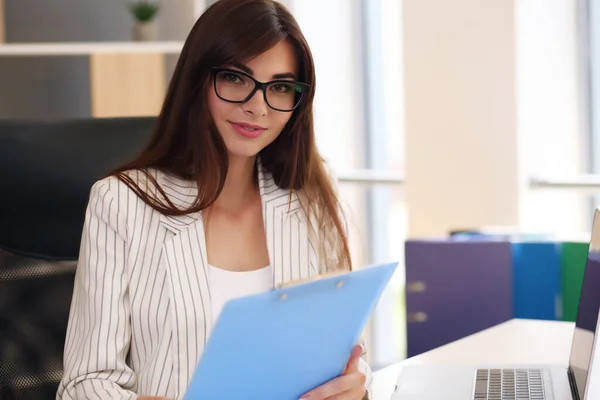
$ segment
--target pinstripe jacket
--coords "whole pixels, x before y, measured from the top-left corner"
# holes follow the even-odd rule
[[[182,398],[210,333],[212,324],[210,287],[207,275],[207,256],[201,213],[175,217],[163,215],[147,205],[117,178],[112,177],[96,182],[92,187],[85,219],[64,354],[64,374],[57,393],[57,399],[133,399],[140,395],[163,396],[174,399]],[[277,187],[270,174],[259,167],[259,180],[269,257],[273,270],[273,285],[311,276],[318,272],[319,262],[314,239],[309,234],[308,225],[297,196]],[[190,205],[198,191],[195,184],[155,171],[158,182],[177,207]],[[367,389],[370,385],[371,371],[361,358],[361,368],[367,375]]]

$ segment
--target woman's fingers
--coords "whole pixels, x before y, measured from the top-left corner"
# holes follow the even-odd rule
[[[324,400],[332,397],[339,396],[346,393],[356,393],[361,391],[364,393],[364,388],[366,377],[363,373],[357,372],[345,374],[328,382],[309,392],[300,398],[303,400]]]
[[[351,373],[358,372],[358,368],[360,359],[362,352],[362,346],[358,345],[356,345],[353,349],[345,370],[344,373],[345,374]]]

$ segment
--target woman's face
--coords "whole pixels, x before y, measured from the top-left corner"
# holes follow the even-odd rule
[[[292,112],[277,111],[267,105],[263,91],[259,89],[246,103],[233,103],[225,101],[218,96],[213,87],[209,92],[208,100],[210,112],[215,124],[225,143],[230,156],[253,157],[276,139],[292,116]],[[272,48],[243,65],[233,65],[224,67],[237,71],[245,72],[260,82],[267,82],[275,80],[297,80],[298,74],[298,61],[292,45],[286,41],[281,41]],[[241,100],[241,98],[234,98],[238,93],[253,87],[254,83],[245,76],[228,73],[223,73],[215,78],[220,96],[234,100]],[[271,100],[282,95],[286,88],[281,86],[271,86],[265,90],[274,93],[268,94],[269,102],[275,106]]]

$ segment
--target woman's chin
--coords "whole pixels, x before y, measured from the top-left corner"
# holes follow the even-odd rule
[[[229,158],[255,158],[262,149],[254,146],[238,146],[233,148],[228,148],[228,152]]]

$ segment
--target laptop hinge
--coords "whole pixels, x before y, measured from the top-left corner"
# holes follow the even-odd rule
[[[574,373],[571,367],[569,365],[568,372],[568,378],[573,400],[581,400],[578,390],[576,381]]]

